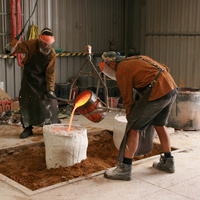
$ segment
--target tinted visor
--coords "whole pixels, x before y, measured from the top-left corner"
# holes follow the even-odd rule
[[[48,55],[50,53],[52,48],[52,44],[45,42],[40,39],[39,40],[39,46],[40,52],[46,55]]]
[[[107,63],[104,61],[105,62],[100,62],[99,66],[101,71],[102,72],[107,76],[112,79],[115,80],[116,80],[115,73],[116,75],[116,72],[113,68],[109,66],[109,63]]]

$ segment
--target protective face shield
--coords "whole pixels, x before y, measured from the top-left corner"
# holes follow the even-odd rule
[[[115,80],[116,80],[115,72],[116,74],[115,68],[116,64],[115,62],[111,63],[109,63],[106,61],[102,62],[101,61],[99,65],[101,72],[102,72],[107,76],[112,79]],[[112,66],[112,67],[110,66],[111,64]]]
[[[44,54],[44,55],[48,55],[51,51],[52,47],[52,45],[54,42],[55,41],[54,36],[42,35],[40,35],[39,40],[39,48],[40,52]]]

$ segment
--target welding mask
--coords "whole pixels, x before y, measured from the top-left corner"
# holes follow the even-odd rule
[[[40,35],[39,38],[39,49],[42,54],[47,55],[51,52],[52,48],[52,45],[54,42],[55,41],[54,36],[46,35]]]
[[[104,61],[105,62],[100,62],[99,66],[101,71],[102,72],[107,76],[113,80],[116,80],[116,75],[115,77],[116,69],[115,71],[116,67],[116,62],[112,62]]]

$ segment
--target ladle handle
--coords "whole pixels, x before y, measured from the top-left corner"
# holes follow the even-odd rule
[[[111,108],[107,107],[109,108],[105,107],[95,107],[98,109],[106,111],[114,111],[121,112],[125,112],[125,109],[117,108]],[[97,112],[98,112],[98,111],[97,110]]]
[[[59,101],[64,102],[69,104],[73,102],[73,100],[63,99],[64,98],[55,97],[55,99],[57,99]]]

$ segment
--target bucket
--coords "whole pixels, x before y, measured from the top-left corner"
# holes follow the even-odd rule
[[[149,125],[146,130],[147,131],[140,132],[139,137],[139,142],[138,147],[136,151],[135,156],[141,155],[145,155],[151,153],[153,146],[153,139],[155,134],[155,130],[153,126],[154,125]],[[125,133],[127,122],[126,116],[122,115],[116,115],[115,118],[113,132],[113,140],[115,147],[119,150],[122,141]]]
[[[178,88],[178,94],[176,99],[172,106],[168,121],[168,126],[176,129],[189,130],[200,130],[200,89],[196,88]]]
[[[108,103],[110,108],[117,108],[119,100],[119,97],[108,97]]]
[[[46,164],[48,169],[53,168],[65,167],[75,165],[73,164],[79,163],[83,160],[87,158],[87,151],[88,143],[87,132],[86,128],[77,125],[73,125],[70,132],[67,132],[69,125],[67,124],[53,124],[51,125],[46,125],[43,127],[43,131],[45,147],[45,154]]]
[[[93,92],[88,90],[89,91],[85,91],[79,94],[77,98],[75,99],[75,103],[81,99],[82,98],[89,93],[90,97],[88,101],[83,105],[77,108],[77,111],[91,121],[97,123],[104,119],[106,112],[102,112],[102,110],[101,109],[97,109],[97,107],[103,107],[103,105],[98,98]],[[94,110],[95,112],[95,113],[93,112]],[[98,112],[99,110],[99,114]]]
[[[0,82],[0,89],[4,91],[5,91],[4,84],[4,82]]]
[[[113,140],[115,147],[119,150],[122,140],[124,136],[125,131],[127,123],[127,121],[126,116],[118,115],[116,115],[115,118],[113,130]]]
[[[64,99],[69,99],[70,87],[70,83],[59,83],[57,84],[56,84],[55,88],[55,92],[56,96]]]

